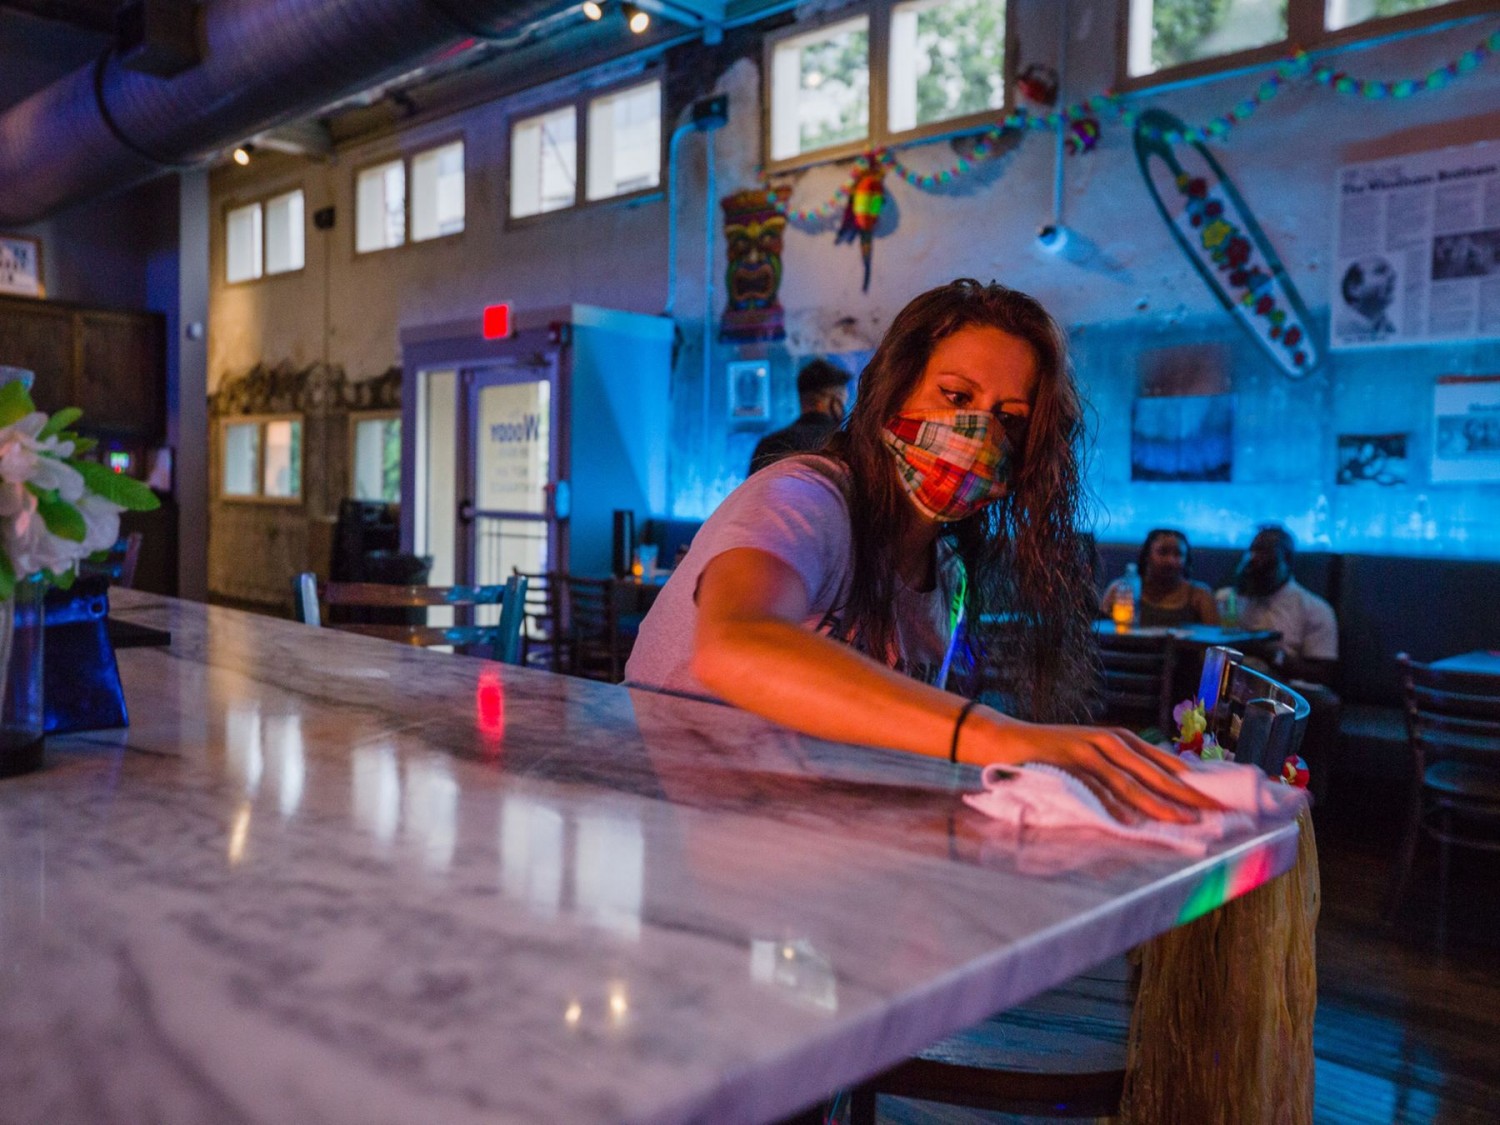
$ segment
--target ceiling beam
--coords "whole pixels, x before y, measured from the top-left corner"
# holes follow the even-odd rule
[[[253,143],[259,148],[318,159],[329,159],[333,154],[333,141],[328,127],[316,120],[310,119],[291,123],[257,135],[253,139]]]

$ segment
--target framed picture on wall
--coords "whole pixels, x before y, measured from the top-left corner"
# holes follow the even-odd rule
[[[1488,482],[1500,480],[1500,375],[1440,375],[1435,383],[1433,449],[1431,476],[1432,482]]]
[[[1186,481],[1227,482],[1232,480],[1234,395],[1170,396],[1136,398],[1133,408],[1131,435],[1131,481]]]
[[[1368,484],[1387,486],[1407,483],[1408,477],[1408,446],[1406,433],[1387,433],[1383,434],[1337,434],[1337,464],[1336,483],[1340,485],[1355,485]]]
[[[44,297],[41,263],[42,246],[39,239],[26,236],[0,234],[0,294],[6,294],[36,297]]]
[[[737,422],[768,422],[770,418],[770,372],[768,362],[761,360],[734,361],[727,365],[727,377],[730,420]]]

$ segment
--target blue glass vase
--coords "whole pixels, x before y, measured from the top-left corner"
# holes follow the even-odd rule
[[[39,769],[43,763],[44,699],[43,691],[44,581],[39,575],[17,582],[12,597],[0,603],[0,778]]]

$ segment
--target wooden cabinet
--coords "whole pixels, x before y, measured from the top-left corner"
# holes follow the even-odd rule
[[[0,363],[31,369],[36,375],[32,396],[39,409],[51,413],[64,406],[77,406],[85,412],[81,429],[93,434],[122,438],[143,445],[160,444],[165,438],[165,318],[159,313],[106,310],[35,299],[0,297]]]
[[[72,373],[75,367],[73,351],[73,312],[67,308],[33,300],[0,298],[0,363],[27,369],[37,374],[31,394],[39,409],[50,414],[70,403]]]

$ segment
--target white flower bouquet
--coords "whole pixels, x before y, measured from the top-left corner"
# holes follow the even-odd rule
[[[11,598],[18,582],[39,575],[61,588],[71,586],[79,561],[111,549],[119,535],[119,516],[123,510],[145,511],[157,508],[160,502],[146,485],[83,457],[97,443],[70,430],[82,415],[76,407],[60,410],[50,418],[37,410],[24,383],[13,381],[0,386],[0,537],[0,600]]]

